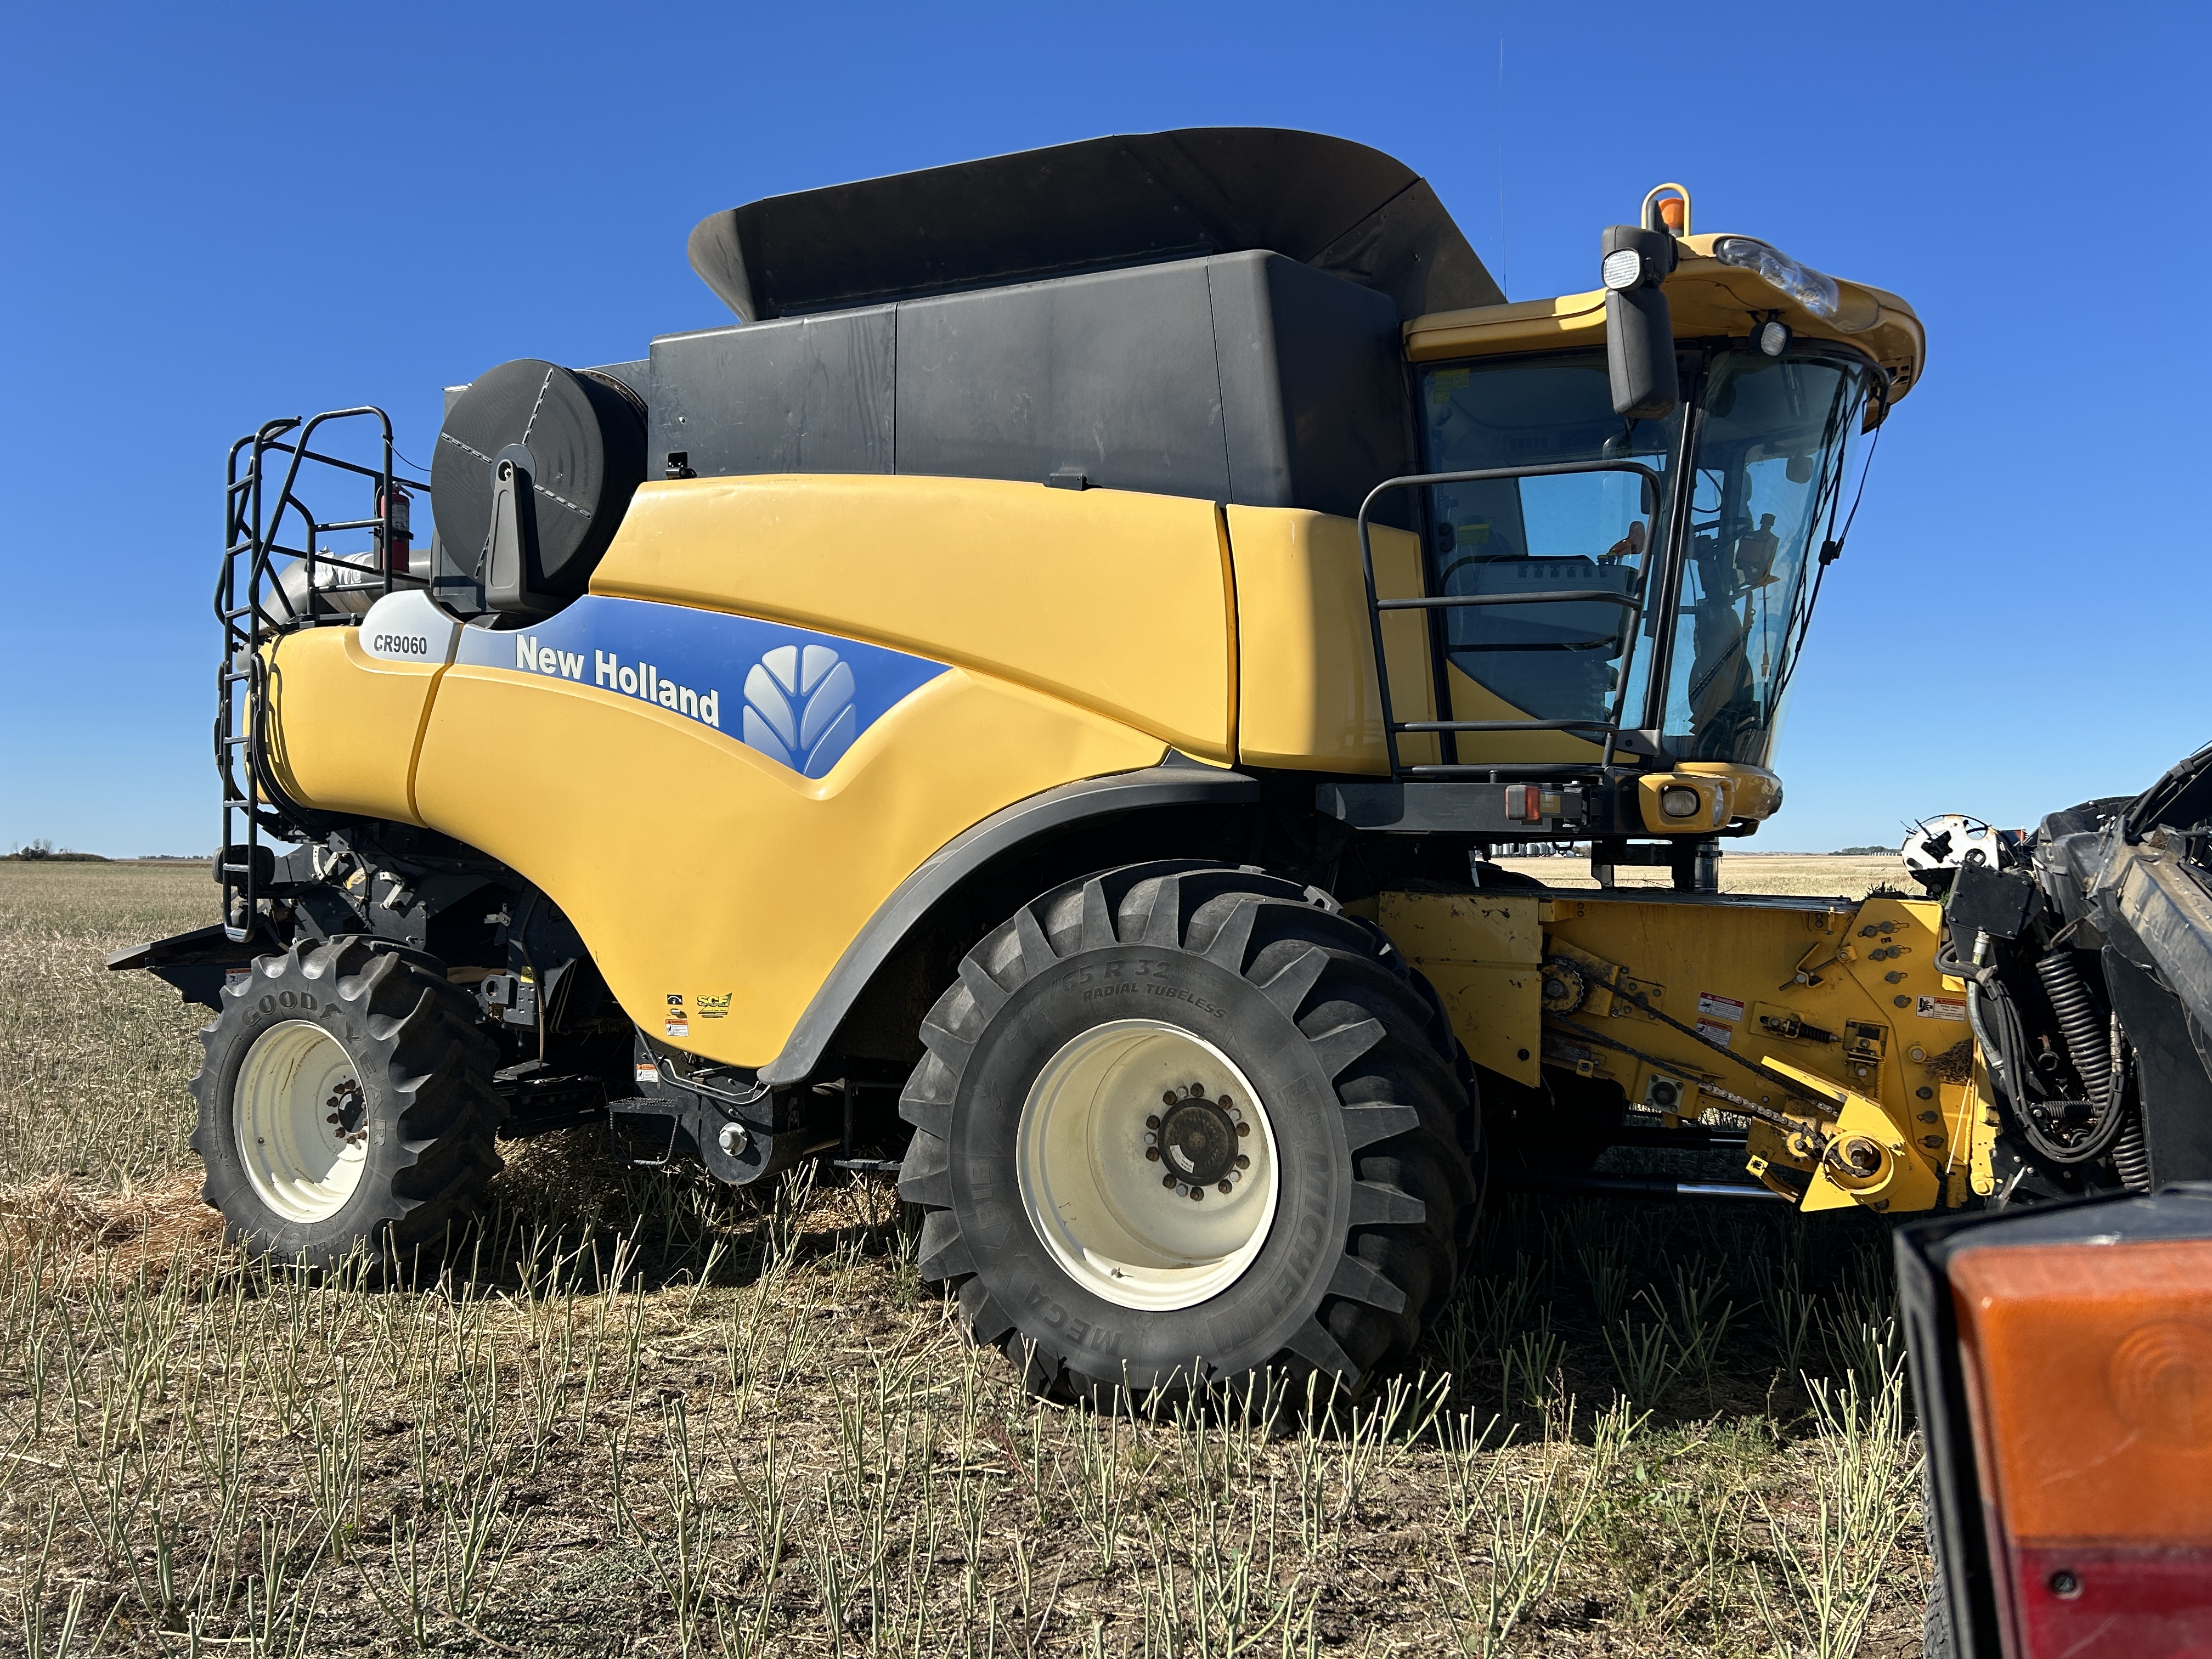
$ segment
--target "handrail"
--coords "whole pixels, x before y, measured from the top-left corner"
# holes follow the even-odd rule
[[[1401,761],[1397,739],[1400,732],[1520,732],[1589,730],[1605,733],[1604,765],[1611,763],[1614,738],[1626,728],[1619,721],[1566,720],[1397,722],[1395,718],[1382,617],[1384,611],[1433,611],[1478,605],[1603,602],[1620,604],[1632,614],[1642,614],[1643,601],[1606,590],[1572,590],[1545,595],[1449,595],[1386,600],[1378,597],[1370,534],[1370,515],[1377,501],[1388,492],[1446,484],[1607,471],[1632,474],[1643,478],[1649,504],[1643,509],[1655,517],[1666,489],[1665,482],[1655,470],[1633,461],[1601,459],[1395,477],[1377,483],[1363,500],[1356,520],[1377,678],[1387,759],[1393,779],[1407,777],[1412,770],[1462,769],[1459,767],[1407,769]]]
[[[399,472],[391,419],[381,409],[365,405],[302,417],[278,417],[235,441],[228,450],[224,500],[224,546],[212,605],[222,632],[213,746],[222,799],[216,878],[224,889],[223,927],[233,942],[246,942],[257,925],[261,836],[283,836],[309,815],[285,793],[269,757],[269,665],[263,649],[272,637],[340,618],[317,615],[318,568],[332,566],[366,579],[351,586],[382,597],[404,586],[428,586],[429,580],[394,567],[401,527],[396,510],[403,501],[430,495],[430,484]],[[377,512],[371,517],[319,521],[299,492],[303,466],[310,464],[371,480],[375,483]],[[381,448],[381,466],[363,465],[312,447],[315,433],[327,424],[358,417],[373,418]],[[374,548],[367,554],[327,554],[319,545],[326,535],[364,532],[374,536]],[[278,559],[298,559],[307,570],[304,599],[296,605],[277,576]],[[304,529],[304,546],[295,548],[282,538],[287,514],[297,516]],[[270,459],[289,457],[271,496]]]
[[[1640,612],[1644,608],[1641,601],[1612,590],[1588,589],[1551,592],[1535,595],[1452,595],[1376,600],[1376,609],[1385,611],[1437,609],[1492,605],[1605,602],[1620,605],[1631,611]]]

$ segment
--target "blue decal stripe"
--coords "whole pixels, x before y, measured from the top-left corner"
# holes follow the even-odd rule
[[[859,737],[894,705],[947,670],[946,665],[889,648],[783,624],[686,607],[594,595],[581,598],[540,624],[500,630],[473,623],[462,629],[455,660],[479,666],[553,678],[639,698],[728,734],[807,778],[823,777]]]

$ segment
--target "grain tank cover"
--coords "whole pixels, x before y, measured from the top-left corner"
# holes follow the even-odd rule
[[[1206,128],[1104,137],[764,199],[703,219],[690,236],[690,260],[702,278],[745,321],[843,310],[897,301],[1211,255],[1267,250],[1387,295],[1401,318],[1501,303],[1504,297],[1428,184],[1399,161],[1362,144],[1311,132],[1261,128]]]

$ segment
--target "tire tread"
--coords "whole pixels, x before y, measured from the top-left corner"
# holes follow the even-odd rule
[[[224,1184],[216,1172],[228,1166],[210,1156],[228,1130],[227,1103],[218,1097],[229,1067],[221,1057],[234,1043],[246,1000],[273,981],[325,987],[358,1017],[368,1051],[355,1056],[362,1071],[381,1066],[402,1103],[395,1117],[400,1157],[360,1237],[371,1252],[434,1245],[473,1215],[486,1185],[502,1165],[494,1141],[507,1109],[491,1084],[497,1048],[476,1025],[474,1000],[415,961],[362,936],[300,942],[280,954],[257,958],[246,981],[226,988],[223,1011],[200,1030],[203,1061],[189,1084],[199,1109],[190,1142],[210,1171],[203,1199],[223,1213],[232,1237],[251,1243],[264,1224],[243,1177]],[[332,1266],[344,1251],[311,1250],[310,1266]]]
[[[1125,866],[1065,885],[1024,905],[969,952],[921,1025],[926,1052],[901,1096],[900,1114],[915,1129],[900,1179],[901,1197],[925,1209],[918,1267],[955,1294],[970,1340],[1006,1349],[1035,1392],[1072,1401],[1134,1394],[1125,1379],[1088,1376],[1024,1335],[979,1279],[953,1213],[949,1136],[960,1074],[991,1016],[1025,983],[1078,952],[1136,943],[1187,951],[1244,977],[1296,1024],[1336,1090],[1352,1156],[1355,1214],[1327,1294],[1274,1359],[1274,1368],[1359,1390],[1383,1370],[1407,1358],[1455,1284],[1481,1195],[1479,1133],[1466,1089],[1471,1084],[1440,1002],[1378,927],[1343,914],[1327,896],[1246,868],[1179,862]]]

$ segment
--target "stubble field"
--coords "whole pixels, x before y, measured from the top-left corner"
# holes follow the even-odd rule
[[[0,865],[0,1615],[29,1655],[1899,1655],[1918,1652],[1925,1569],[1917,1522],[1918,1452],[1899,1372],[1883,1228],[1873,1218],[1498,1197],[1484,1223],[1480,1260],[1412,1372],[1363,1402],[1229,1400],[1136,1419],[1036,1405],[1000,1356],[966,1349],[941,1297],[919,1282],[894,1194],[841,1179],[762,1195],[615,1162],[591,1129],[510,1147],[491,1214],[455,1258],[403,1284],[346,1274],[318,1281],[237,1257],[198,1199],[186,1092],[200,1014],[150,977],[104,974],[106,951],[213,919],[204,866]],[[1735,858],[1729,884],[1856,894],[1893,863]],[[1528,867],[1562,884],[1584,866],[1542,860]]]

